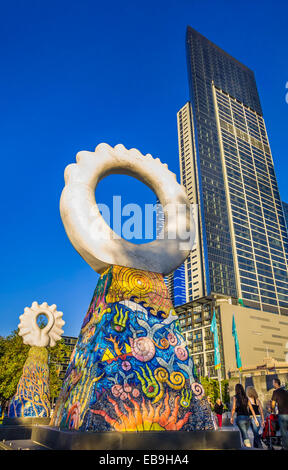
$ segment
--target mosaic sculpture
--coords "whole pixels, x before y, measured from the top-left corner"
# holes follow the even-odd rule
[[[189,243],[194,244],[195,232],[186,214],[170,228],[164,223],[164,239],[143,245],[135,245],[124,240],[101,238],[95,227],[110,235],[111,230],[101,217],[95,201],[95,186],[102,177],[112,172],[134,175],[153,189],[162,203],[189,205],[184,188],[177,183],[175,176],[164,166],[149,155],[144,157],[135,149],[127,150],[122,145],[112,148],[106,144],[101,144],[94,152],[80,152],[77,157],[77,164],[68,166],[65,172],[66,186],[62,193],[60,207],[62,219],[67,233],[74,246],[82,256],[100,275],[91,303],[83,322],[77,343],[72,354],[61,392],[55,407],[51,425],[82,431],[144,431],[195,430],[214,429],[211,413],[202,385],[195,379],[193,362],[180,330],[178,318],[172,304],[163,276],[183,262],[189,252],[189,246],[179,250],[181,224],[188,225],[194,235]],[[173,229],[177,239],[169,239],[169,232]]]
[[[61,338],[63,331],[61,328],[65,323],[62,318],[63,313],[58,311],[55,304],[50,306],[45,302],[40,305],[36,302],[33,302],[31,307],[24,308],[24,314],[20,316],[19,335],[23,337],[23,343],[31,346],[27,359],[24,365],[22,375],[18,384],[16,393],[10,402],[8,412],[9,418],[18,417],[50,417],[49,381],[48,352],[46,347],[50,346],[53,347]],[[47,323],[43,328],[39,327],[37,322],[40,315],[46,317]]]

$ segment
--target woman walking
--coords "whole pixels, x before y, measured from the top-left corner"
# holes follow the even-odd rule
[[[216,401],[214,408],[214,411],[217,417],[219,429],[220,428],[222,427],[222,421],[223,409],[224,407],[222,402],[220,398],[217,398]]]
[[[246,388],[246,393],[250,402],[251,402],[252,406],[258,422],[258,427],[256,424],[254,420],[251,416],[252,414],[250,410],[249,409],[250,418],[250,422],[252,429],[254,438],[253,447],[258,448],[262,448],[261,437],[260,439],[259,431],[262,425],[263,428],[264,426],[264,415],[262,406],[257,393],[254,387],[250,386]]]
[[[250,410],[255,423],[258,427],[259,424],[257,419],[253,408],[251,403],[246,394],[242,385],[240,384],[236,384],[235,389],[235,395],[233,398],[233,402],[231,416],[231,424],[235,423],[234,422],[234,417],[235,411],[237,415],[236,423],[240,431],[243,442],[245,447],[252,447],[249,439],[248,432],[250,424],[250,419],[249,410]]]

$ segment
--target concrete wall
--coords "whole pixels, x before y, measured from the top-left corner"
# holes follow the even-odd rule
[[[220,307],[220,312],[224,354],[226,373],[231,370],[236,368],[234,339],[232,335],[232,315],[234,313],[239,342],[242,365],[244,367],[255,365],[263,364],[263,359],[268,355],[276,360],[280,362],[287,361],[288,345],[288,317],[225,303],[219,303]]]

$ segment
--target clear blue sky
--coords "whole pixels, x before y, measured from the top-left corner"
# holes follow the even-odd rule
[[[190,25],[255,71],[259,91],[271,145],[282,199],[288,201],[287,166],[287,147],[288,105],[285,101],[285,85],[288,80],[287,1],[243,0],[239,2],[229,0],[127,1],[70,0],[12,1],[1,3],[1,72],[0,77],[1,109],[0,117],[1,149],[1,274],[0,334],[5,335],[17,327],[19,314],[34,301],[54,303],[64,312],[65,334],[77,336],[98,277],[72,247],[65,233],[59,213],[59,199],[64,184],[63,173],[66,165],[75,161],[78,150],[93,150],[98,143],[106,142],[113,146],[120,142],[129,148],[135,147],[168,163],[170,169],[178,174],[178,160],[176,112],[188,99],[185,48],[185,26]],[[113,193],[125,195],[125,202],[153,202],[153,194],[140,183],[125,184],[125,177],[109,177],[98,188],[97,197],[104,203]]]

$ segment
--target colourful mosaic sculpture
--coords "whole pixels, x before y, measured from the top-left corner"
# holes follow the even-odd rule
[[[82,325],[78,341],[73,352],[61,392],[54,411],[51,425],[82,431],[122,431],[181,430],[188,431],[214,429],[209,405],[205,397],[202,385],[195,380],[193,373],[193,362],[180,331],[178,318],[174,310],[162,274],[114,265],[108,268],[101,276],[96,287],[91,303]]]
[[[50,417],[49,384],[48,352],[46,348],[33,346],[29,351],[28,357],[23,368],[23,372],[17,387],[16,393],[9,405],[8,415],[10,418],[17,417]]]
[[[34,301],[30,307],[25,307],[24,312],[20,317],[19,330],[19,335],[23,337],[23,342],[31,346],[27,359],[24,365],[22,375],[18,384],[16,393],[10,402],[8,412],[8,418],[19,418],[30,417],[37,418],[50,416],[49,378],[48,357],[48,353],[46,346],[54,347],[61,338],[63,331],[61,328],[65,323],[62,317],[64,312],[58,312],[55,304],[49,306],[46,301],[40,305]],[[39,316],[46,317],[47,323],[41,328],[37,322]]]

